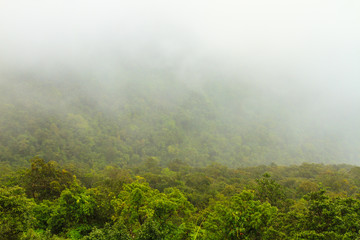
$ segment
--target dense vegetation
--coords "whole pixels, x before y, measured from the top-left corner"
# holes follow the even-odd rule
[[[344,165],[303,164],[299,166],[282,167],[274,165],[232,169],[216,164],[201,168],[194,168],[179,160],[171,161],[167,167],[160,167],[158,159],[154,158],[147,159],[144,164],[134,168],[121,168],[109,166],[98,172],[75,168],[65,168],[52,161],[47,162],[40,158],[34,157],[29,168],[6,174],[2,178],[0,192],[0,239],[169,239],[356,239],[360,237],[360,168]]]
[[[18,76],[8,77],[8,81],[0,81],[0,162],[14,166],[26,166],[28,160],[35,156],[65,164],[72,163],[78,166],[95,169],[101,169],[108,165],[130,167],[141,163],[149,157],[157,157],[163,166],[175,159],[179,159],[193,166],[206,166],[215,162],[231,167],[250,166],[273,163],[282,164],[300,164],[304,162],[327,163],[357,163],[360,150],[357,140],[338,137],[331,127],[323,130],[323,126],[330,121],[317,123],[316,119],[311,119],[311,127],[293,109],[293,102],[277,98],[258,88],[244,84],[219,83],[218,81],[209,81],[196,88],[190,88],[173,76],[164,76],[164,73],[146,72],[129,75],[133,81],[124,80],[110,85],[93,80],[74,80],[79,76],[65,76],[67,81],[44,79],[35,75],[24,80]],[[352,134],[356,135],[356,129],[351,129]]]
[[[122,81],[108,85],[89,80],[74,81],[80,76],[67,76],[69,81],[45,80],[35,75],[23,80],[21,76],[14,76],[0,82],[0,239],[225,239],[360,239],[360,168],[352,165],[323,165],[338,162],[357,162],[359,144],[347,145],[344,138],[341,145],[336,135],[325,131],[315,123],[310,127],[303,122],[290,122],[287,113],[292,104],[272,97],[270,102],[267,93],[245,84],[229,85],[211,81],[194,90],[172,76],[164,77],[164,73],[146,72],[128,78],[145,80]]]

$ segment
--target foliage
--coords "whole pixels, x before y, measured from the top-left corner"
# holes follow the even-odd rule
[[[279,208],[283,207],[285,203],[285,199],[286,199],[284,187],[279,184],[273,179],[271,177],[268,173],[265,173],[261,179],[256,179],[257,184],[256,191],[256,195],[260,201],[265,202],[269,202],[270,204]]]
[[[25,193],[23,188],[17,187],[12,187],[8,188],[0,188],[0,239],[18,239],[22,232],[26,231],[31,225],[32,220],[31,210],[35,203],[30,199],[26,198]]]
[[[228,201],[218,203],[213,206],[209,214],[205,215],[206,219],[203,223],[203,239],[276,239],[282,235],[273,228],[273,224],[274,220],[277,216],[277,211],[276,207],[272,207],[269,203],[262,203],[259,201],[254,200],[254,194],[250,191],[243,191],[243,192],[234,196]]]
[[[84,237],[83,240],[117,240],[119,239],[130,240],[131,238],[127,232],[126,226],[120,223],[117,223],[112,226],[110,224],[106,224],[104,228],[100,229],[96,228],[95,227],[89,235]]]
[[[255,166],[274,162],[280,164],[298,164],[305,161],[314,162],[335,162],[339,159],[355,163],[359,148],[355,147],[344,148],[332,137],[325,134],[320,130],[316,132],[302,125],[290,126],[287,118],[289,107],[279,100],[267,101],[266,97],[254,99],[251,93],[255,95],[259,94],[259,89],[248,89],[250,86],[234,85],[228,82],[220,85],[213,81],[208,81],[197,91],[191,90],[182,82],[159,74],[149,73],[119,84],[114,84],[110,90],[95,82],[89,82],[86,87],[77,80],[67,81],[48,81],[37,79],[19,79],[15,77],[8,81],[0,81],[0,162],[5,169],[17,166],[26,167],[28,160],[34,156],[64,164],[76,164],[82,167],[98,170],[110,165],[122,167],[135,167],[150,159],[156,159],[161,167],[177,158],[192,166],[206,166],[216,162],[230,167]],[[59,196],[59,186],[54,183],[53,189]],[[155,167],[149,162],[147,167]],[[6,173],[0,170],[0,176]],[[350,145],[358,146],[358,142]],[[59,179],[54,179],[61,185]]]
[[[49,219],[48,218],[49,229],[54,233],[62,233],[67,231],[70,235],[75,235],[90,232],[92,226],[97,224],[98,216],[97,207],[97,203],[90,191],[82,188],[74,188],[70,189],[67,189],[62,192],[60,197],[56,201],[54,208]]]
[[[44,159],[37,157],[35,157],[29,161],[31,161],[31,168],[26,171],[22,179],[24,187],[26,190],[27,194],[33,198],[40,200],[49,199],[54,199],[60,196],[61,192],[66,188],[71,186],[75,180],[73,176],[65,169],[61,170],[55,162],[51,162],[45,163]]]
[[[127,223],[129,234],[136,236],[140,239],[146,239],[146,236],[152,235],[156,238],[163,239],[173,237],[184,234],[184,233],[178,232],[184,230],[179,226],[190,217],[191,213],[194,211],[194,207],[189,203],[184,195],[177,188],[168,188],[162,193],[155,189],[151,189],[147,183],[139,180],[124,186],[124,191],[120,192],[119,197],[112,201],[115,211],[113,218],[114,221]]]
[[[4,178],[0,190],[0,239],[46,239],[50,240],[71,239],[233,239],[354,239],[360,238],[360,206],[357,167],[342,165],[305,164],[298,166],[280,166],[276,165],[231,169],[216,163],[204,168],[192,167],[178,160],[171,162],[168,167],[160,167],[155,159],[148,159],[147,164],[129,168],[109,166],[98,172],[86,168],[77,170],[75,166],[65,170],[53,162],[46,163],[41,158],[33,158],[32,166],[25,170],[20,169],[9,182],[9,178]],[[49,183],[51,179],[65,180],[60,195],[57,188],[53,189]],[[330,181],[319,182],[330,177],[345,183],[343,189],[339,189]],[[26,187],[32,178],[35,187],[27,189],[13,185],[20,184]],[[69,173],[79,173],[78,178]],[[91,187],[84,187],[90,183]],[[34,189],[33,194],[29,190]]]

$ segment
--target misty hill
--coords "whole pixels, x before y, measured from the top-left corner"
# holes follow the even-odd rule
[[[156,157],[163,165],[177,158],[195,166],[205,166],[213,162],[224,164],[231,167],[248,166],[273,163],[290,164],[306,162],[327,163],[336,163],[341,162],[354,163],[358,160],[360,150],[355,141],[350,144],[335,131],[329,131],[320,120],[309,121],[300,118],[302,112],[298,109],[294,110],[294,101],[277,96],[264,88],[242,82],[223,81],[216,76],[209,76],[195,86],[181,80],[171,72],[152,70],[125,72],[115,81],[101,81],[90,75],[83,76],[60,73],[55,77],[42,76],[34,74],[8,75],[0,80],[0,161],[16,166],[25,166],[33,156],[38,155],[49,161],[54,160],[62,164],[71,163],[98,168],[111,164],[119,166],[134,166],[140,164],[149,157]]]

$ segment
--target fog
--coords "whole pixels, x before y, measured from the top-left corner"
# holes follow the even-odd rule
[[[56,0],[52,1],[38,0],[1,0],[0,5],[0,81],[6,81],[16,74],[34,74],[48,80],[72,81],[78,75],[85,86],[90,78],[109,88],[125,76],[131,79],[131,72],[140,72],[144,69],[171,72],[172,76],[197,91],[201,91],[203,84],[210,79],[214,81],[246,84],[260,88],[259,92],[266,95],[267,101],[275,100],[283,103],[289,111],[286,117],[289,125],[309,125],[314,128],[318,127],[338,136],[340,141],[347,145],[350,139],[360,143],[359,133],[360,107],[360,2],[356,0],[276,0],[226,1],[212,0],[186,1],[144,0],[134,1]],[[252,99],[264,97],[254,95]]]

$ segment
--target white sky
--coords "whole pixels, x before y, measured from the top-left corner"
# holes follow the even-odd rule
[[[235,1],[217,0],[184,0],[180,1],[160,0],[103,1],[88,0],[0,0],[0,62],[3,68],[9,67],[36,66],[49,62],[64,62],[68,64],[79,65],[92,59],[96,64],[109,56],[124,55],[138,55],[152,47],[161,55],[169,58],[180,55],[187,58],[193,64],[206,58],[213,59],[228,67],[229,71],[240,72],[244,69],[258,81],[267,77],[273,81],[287,82],[291,78],[301,79],[298,84],[306,83],[317,87],[327,84],[334,87],[328,91],[338,90],[351,91],[360,86],[360,0],[239,0]]]

